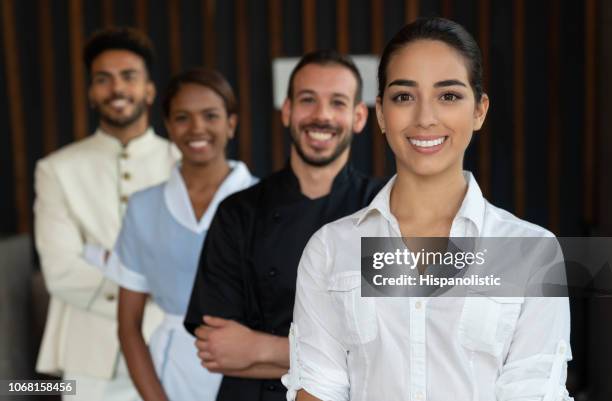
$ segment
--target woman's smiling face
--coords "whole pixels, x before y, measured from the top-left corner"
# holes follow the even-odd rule
[[[470,84],[466,61],[460,53],[442,41],[425,39],[420,39],[408,44],[393,54],[387,66],[387,79],[382,99],[378,98],[376,108],[378,121],[395,155],[398,172],[405,172],[422,176],[435,175],[455,169],[461,171],[465,151],[470,142],[473,132],[480,129],[484,121],[488,107],[488,98],[484,93],[478,103],[475,99],[474,92]]]
[[[206,164],[218,158],[224,158],[227,142],[233,137],[237,119],[236,115],[227,115],[223,98],[210,88],[196,83],[188,83],[182,85],[178,91],[173,97],[170,103],[169,115],[165,122],[170,137],[182,153],[183,162],[194,164]]]

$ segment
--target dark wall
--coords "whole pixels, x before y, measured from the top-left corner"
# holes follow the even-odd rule
[[[596,221],[589,217],[586,192],[596,194],[597,185],[586,189],[582,178],[589,161],[585,160],[583,123],[585,119],[585,2],[559,1],[498,2],[480,0],[448,1],[360,0],[342,1],[302,0],[171,1],[31,0],[6,0],[13,5],[11,11],[3,4],[3,13],[12,12],[17,53],[0,53],[0,98],[1,162],[0,233],[27,231],[32,223],[23,224],[23,208],[30,214],[32,176],[36,160],[55,147],[67,144],[82,134],[75,117],[86,111],[73,105],[76,84],[80,84],[85,91],[84,76],[75,77],[74,44],[80,27],[80,43],[95,30],[108,24],[144,26],[157,47],[159,61],[154,77],[161,90],[174,69],[205,63],[206,43],[214,44],[214,61],[207,63],[223,71],[239,94],[247,92],[248,98],[243,105],[240,136],[230,147],[231,157],[246,158],[257,175],[264,176],[278,166],[278,154],[273,158],[272,138],[276,114],[272,112],[272,97],[270,53],[272,40],[281,40],[283,56],[300,56],[304,50],[306,24],[314,24],[315,44],[321,47],[337,47],[340,33],[344,29],[348,35],[350,52],[356,54],[371,53],[373,33],[382,31],[382,40],[387,41],[408,17],[408,8],[414,3],[420,16],[446,15],[463,24],[481,42],[486,38],[485,65],[491,104],[486,130],[476,137],[467,155],[465,166],[476,174],[489,200],[561,235],[580,235],[590,231]],[[364,172],[373,172],[372,139],[374,119],[370,119],[364,134],[357,137],[353,147],[353,161]],[[18,85],[24,112],[21,121],[14,121],[9,95],[6,65],[8,56],[18,61],[20,75]],[[51,29],[52,60],[44,56],[41,47],[41,11],[46,3]],[[281,38],[273,38],[269,30],[273,4],[280,5]],[[50,135],[42,117],[45,96],[52,97],[53,131]],[[214,37],[206,37],[204,11],[208,3],[214,6]],[[236,16],[242,9],[246,16],[244,49],[239,49]],[[15,124],[24,127],[24,155],[15,154]],[[51,63],[55,90],[43,92],[42,74]],[[157,103],[151,120],[159,133],[164,133]],[[239,57],[249,62],[246,76],[239,76]],[[238,150],[241,137],[250,136],[251,149]],[[387,160],[381,171],[393,173],[393,163],[387,149]],[[314,7],[314,20],[304,19],[305,7]],[[15,179],[19,165],[25,171],[26,183]],[[381,20],[372,19],[373,7],[382,7]],[[89,115],[85,131],[94,131],[96,121]],[[43,145],[45,134],[54,136],[54,146]],[[82,13],[76,16],[69,11],[77,3]],[[26,202],[15,200],[15,195],[26,192]],[[171,45],[173,36],[178,37],[179,49]],[[345,13],[347,26],[341,26],[341,13]],[[174,3],[177,19],[169,17]],[[8,27],[0,32],[3,44]],[[487,136],[485,144],[480,144],[483,135]],[[517,54],[523,62],[517,66]],[[523,9],[517,8],[516,3],[523,3]],[[523,95],[517,103],[517,93]]]

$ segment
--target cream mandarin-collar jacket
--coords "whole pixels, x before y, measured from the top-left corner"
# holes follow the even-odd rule
[[[117,237],[128,198],[134,192],[167,180],[173,165],[178,158],[178,152],[168,141],[158,136],[150,129],[124,146],[115,138],[98,129],[93,135],[64,147],[41,160],[37,163],[35,175],[36,200],[34,205],[36,245],[47,288],[51,296],[46,325],[37,363],[37,372],[58,375],[68,372],[106,379],[113,377],[119,349],[116,314],[118,295],[118,286],[103,276],[102,272],[84,259],[84,249],[87,244],[111,250]],[[161,312],[150,304],[145,314],[144,331],[149,334],[161,318]]]

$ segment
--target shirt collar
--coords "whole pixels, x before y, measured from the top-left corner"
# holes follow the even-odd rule
[[[395,218],[390,211],[390,194],[397,177],[396,173],[385,185],[378,193],[371,202],[360,214],[355,224],[359,225],[370,215],[378,213],[390,222],[394,222]]]
[[[459,210],[455,218],[453,223],[459,219],[465,219],[473,223],[476,228],[475,236],[481,236],[484,219],[485,207],[485,200],[478,184],[472,173],[468,171],[464,171],[463,174],[468,186],[466,194]]]
[[[464,170],[463,174],[468,186],[466,194],[452,224],[461,219],[465,219],[472,222],[475,226],[477,231],[476,236],[479,236],[482,231],[485,209],[485,201],[481,191],[472,173]],[[396,221],[390,209],[390,194],[397,176],[398,175],[394,175],[359,216],[355,224],[359,225],[369,216],[374,213],[378,213],[390,222]]]
[[[180,162],[175,165],[164,188],[164,195],[166,206],[173,217],[177,222],[195,233],[200,234],[208,229],[218,206],[221,201],[228,196],[233,193],[246,188],[255,183],[257,179],[251,175],[246,165],[241,161],[228,160],[231,171],[219,187],[204,214],[198,222],[196,219],[195,213],[192,207],[187,188],[180,172]]]
[[[102,148],[112,152],[118,153],[124,150],[131,153],[145,151],[153,144],[156,143],[157,136],[152,128],[150,127],[142,134],[129,141],[127,145],[124,146],[119,139],[112,135],[105,132],[102,128],[98,127],[94,134],[94,138],[99,142]]]

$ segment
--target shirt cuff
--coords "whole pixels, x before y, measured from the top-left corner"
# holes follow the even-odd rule
[[[94,266],[100,270],[100,271],[104,272],[105,268],[105,257],[106,249],[99,245],[93,244],[85,244],[83,251],[83,258],[90,264]]]
[[[150,293],[150,289],[147,278],[143,275],[130,269],[123,264],[116,252],[112,252],[110,255],[106,264],[106,269],[104,273],[106,277],[112,280],[122,287],[137,292],[146,293]]]
[[[507,401],[517,399],[539,399],[543,401],[570,401],[574,400],[569,395],[565,386],[567,362],[572,359],[569,345],[564,340],[560,340],[555,348],[555,354],[537,354],[525,359],[512,362],[504,366],[501,374],[496,383],[496,396],[498,401]]]
[[[297,324],[295,322],[291,324],[289,335],[290,355],[290,368],[287,374],[283,375],[281,379],[282,384],[288,389],[286,396],[287,401],[296,401],[298,390],[303,390],[315,397],[324,401],[332,400],[337,401],[348,401],[348,393],[347,388],[340,386],[336,386],[326,383],[321,382],[323,377],[334,379],[334,373],[330,371],[317,371],[315,374],[313,369],[303,366],[299,349],[299,337]],[[336,381],[342,378],[335,377]]]
[[[300,376],[298,363],[297,348],[295,332],[297,329],[296,323],[291,323],[289,334],[290,362],[290,368],[287,374],[283,375],[281,379],[282,384],[288,389],[286,396],[287,401],[295,401],[297,393],[302,387],[300,383]]]

